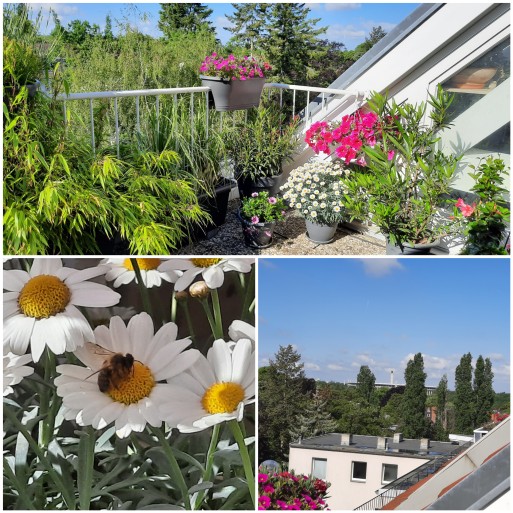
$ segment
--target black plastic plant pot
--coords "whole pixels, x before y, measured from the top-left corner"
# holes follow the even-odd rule
[[[260,98],[265,82],[265,78],[256,78],[244,80],[229,80],[215,77],[200,75],[203,86],[209,87],[212,95],[216,111],[224,111],[243,110],[258,106],[260,102]]]
[[[243,172],[235,174],[238,176],[237,181],[240,198],[250,197],[253,193],[259,193],[265,191],[269,192],[269,197],[277,196],[280,190],[280,186],[282,185],[283,173],[273,176],[253,178],[244,176]]]
[[[414,244],[413,246],[406,244],[401,247],[397,244],[392,244],[387,239],[386,250],[386,255],[406,255],[410,256],[423,255],[442,255],[450,253],[449,252],[448,248],[438,239],[431,243],[421,244]]]
[[[256,249],[264,249],[271,246],[274,229],[276,223],[275,221],[266,223],[258,223],[254,224],[241,216],[239,211],[238,216],[241,222],[245,245],[248,247]]]

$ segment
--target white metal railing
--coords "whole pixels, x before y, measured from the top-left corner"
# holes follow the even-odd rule
[[[118,98],[135,97],[136,123],[136,130],[140,133],[140,97],[155,96],[156,100],[156,113],[157,131],[159,120],[159,96],[172,95],[176,104],[179,94],[190,94],[190,118],[194,117],[194,94],[199,93],[205,94],[206,110],[206,133],[208,138],[209,122],[209,87],[199,86],[197,87],[187,87],[159,89],[93,92],[62,94],[57,95],[57,100],[63,101],[64,120],[67,124],[67,101],[88,100],[91,131],[91,143],[94,152],[95,146],[93,101],[100,99],[114,99],[115,139],[118,158],[120,154],[120,133],[118,103]],[[310,99],[310,93],[317,93],[317,97],[321,97],[320,111],[327,112],[329,101],[336,97],[340,97],[341,102],[354,98],[355,102],[364,100],[367,92],[284,84],[278,83],[267,83],[263,86],[270,91],[272,89],[280,89],[280,108],[283,108],[283,90],[292,90],[292,115],[296,116],[296,92],[300,91],[308,93],[302,121],[307,124],[311,116]],[[222,127],[223,121],[223,112],[221,112],[220,121]],[[193,136],[193,123],[191,123],[191,136]]]

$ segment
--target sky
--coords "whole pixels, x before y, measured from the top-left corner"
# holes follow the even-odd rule
[[[322,18],[317,27],[329,27],[325,37],[330,40],[344,43],[348,50],[353,49],[364,40],[374,26],[380,26],[387,32],[411,13],[420,4],[408,3],[306,3],[311,10],[310,18]],[[157,37],[162,35],[157,26],[159,15],[159,4],[142,2],[130,4],[126,3],[33,3],[34,8],[37,12],[41,6],[46,13],[51,8],[57,13],[63,26],[76,19],[99,25],[103,31],[106,16],[111,15],[114,30],[116,34],[117,21],[128,20],[130,24],[146,34]],[[204,2],[214,11],[210,18],[216,28],[218,38],[225,44],[232,34],[222,28],[230,25],[225,15],[233,12],[232,3]],[[42,29],[42,33],[49,33],[53,27],[53,23],[48,17]]]
[[[404,384],[404,371],[407,361],[420,351],[423,355],[427,386],[436,386],[444,373],[448,376],[450,390],[454,390],[454,372],[463,354],[470,352],[474,360],[480,355],[491,358],[495,392],[510,392],[510,259],[484,258],[428,258],[412,257],[400,259],[380,258],[327,258],[265,258],[259,260],[258,334],[259,366],[267,365],[280,347],[291,344],[301,354],[306,376],[326,381],[355,382],[361,365],[368,365],[378,382],[390,383],[390,370],[394,369],[394,384]]]

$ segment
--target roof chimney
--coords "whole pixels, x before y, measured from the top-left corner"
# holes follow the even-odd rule
[[[352,434],[341,434],[341,445],[344,446],[349,446],[352,442]]]
[[[399,443],[403,441],[403,437],[402,433],[394,433],[393,438],[393,442],[395,443]]]
[[[420,450],[423,451],[427,451],[429,448],[429,444],[430,440],[427,438],[421,438],[420,443]]]
[[[387,448],[387,438],[385,437],[378,437],[377,440],[377,449],[382,450],[386,450]]]
[[[394,371],[393,368],[390,372],[390,385],[394,386]]]

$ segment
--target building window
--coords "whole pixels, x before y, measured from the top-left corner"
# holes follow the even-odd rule
[[[382,484],[387,484],[397,479],[398,473],[398,465],[387,464],[383,464],[382,467]]]
[[[327,461],[326,459],[316,458],[312,458],[312,477],[325,480],[326,478],[326,473]]]
[[[367,464],[368,463],[364,462],[353,461],[352,464],[352,469],[351,480],[354,481],[365,482],[366,480],[367,468]]]

